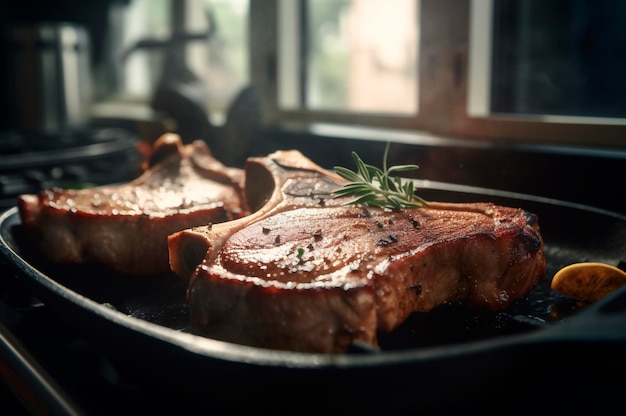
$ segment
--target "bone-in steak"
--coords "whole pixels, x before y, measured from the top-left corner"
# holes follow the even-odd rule
[[[18,196],[18,206],[23,226],[27,234],[49,260],[61,263],[92,263],[105,265],[117,272],[128,274],[147,274],[171,272],[168,261],[167,235],[186,228],[238,218],[247,213],[242,193],[243,170],[227,167],[213,157],[205,143],[200,140],[183,146],[180,136],[166,133],[155,142],[151,156],[143,174],[129,183],[76,190],[70,189],[49,189],[38,193]]]
[[[469,308],[500,310],[527,294],[544,274],[546,266],[537,217],[521,209],[499,206],[489,203],[430,203],[428,207],[392,211],[376,208],[342,205],[346,199],[331,199],[331,193],[346,181],[326,171],[296,151],[281,151],[261,158],[249,158],[246,164],[246,195],[253,214],[230,222],[193,228],[175,233],[168,238],[171,267],[178,275],[189,279],[188,295],[192,332],[203,336],[260,347],[308,352],[341,353],[357,340],[377,345],[377,333],[395,330],[413,311],[427,311],[446,302],[465,300]]]

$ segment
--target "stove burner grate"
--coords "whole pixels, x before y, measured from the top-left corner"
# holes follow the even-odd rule
[[[106,127],[108,128],[93,128],[60,135],[51,135],[38,132],[14,131],[0,133],[0,210],[14,206],[16,197],[21,194],[38,192],[52,187],[77,188],[129,181],[140,175],[142,158],[136,147],[138,139],[131,131],[123,129]]]

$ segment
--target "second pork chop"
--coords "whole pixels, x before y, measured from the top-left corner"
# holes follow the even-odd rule
[[[197,225],[220,222],[238,218],[247,213],[242,193],[243,170],[227,167],[213,157],[205,143],[200,140],[183,146],[180,136],[166,133],[156,141],[146,171],[139,177],[129,183],[84,189],[48,189],[36,194],[27,194],[18,196],[18,207],[24,229],[44,257],[56,263],[88,263],[104,265],[117,272],[127,274],[151,274],[169,272],[167,237],[171,233]]]

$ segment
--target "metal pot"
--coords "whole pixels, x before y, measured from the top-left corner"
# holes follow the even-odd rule
[[[14,112],[14,116],[17,127],[29,130],[36,130],[47,133],[58,133],[82,127],[88,121],[91,97],[90,50],[89,38],[85,28],[76,24],[62,23],[37,23],[12,27],[7,32],[8,69],[10,102]]]

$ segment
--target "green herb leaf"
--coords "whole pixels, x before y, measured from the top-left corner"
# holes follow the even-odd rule
[[[428,202],[415,194],[414,182],[409,180],[404,181],[399,177],[391,176],[392,173],[418,169],[418,165],[412,164],[398,165],[387,168],[387,158],[391,142],[387,142],[383,157],[383,169],[365,163],[356,152],[351,152],[357,168],[355,172],[347,168],[339,166],[334,167],[335,172],[343,178],[349,181],[341,188],[333,192],[334,197],[354,196],[354,199],[343,205],[364,204],[372,206],[397,210],[404,208],[410,208],[427,206]]]

